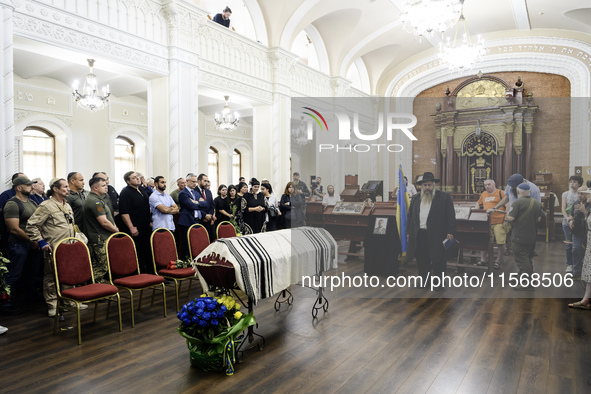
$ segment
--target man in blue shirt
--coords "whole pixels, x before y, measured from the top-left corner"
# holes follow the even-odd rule
[[[212,20],[215,22],[228,28],[230,27],[230,17],[232,13],[231,9],[230,8],[226,6],[222,13],[219,13],[214,16]]]
[[[152,214],[152,229],[155,230],[159,228],[166,228],[174,232],[175,228],[173,217],[173,215],[179,212],[179,209],[170,195],[165,192],[166,188],[166,180],[161,176],[157,176],[154,180],[154,191],[150,196],[149,201]]]

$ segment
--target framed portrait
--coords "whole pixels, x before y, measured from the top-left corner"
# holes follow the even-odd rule
[[[375,220],[375,226],[374,224],[373,234],[380,235],[385,235],[386,233],[388,218],[384,217],[377,217]]]
[[[336,203],[332,213],[337,214],[360,214],[364,211],[365,203],[363,202],[341,202]]]

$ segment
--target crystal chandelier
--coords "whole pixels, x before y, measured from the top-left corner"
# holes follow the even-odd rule
[[[237,112],[232,113],[228,103],[229,99],[229,96],[225,96],[225,105],[221,114],[216,112],[215,117],[216,129],[220,130],[224,132],[231,132],[237,129],[239,124],[239,116]]]
[[[440,49],[439,58],[445,63],[447,63],[452,71],[459,71],[472,68],[475,63],[477,63],[486,52],[484,46],[484,42],[479,35],[476,43],[472,43],[465,18],[463,14],[463,6],[464,0],[461,0],[462,6],[461,14],[457,24],[453,42],[450,43],[449,38],[448,39],[446,45],[440,45]],[[464,30],[461,42],[458,39],[458,34],[460,30],[460,25],[462,25]]]
[[[306,145],[306,144],[311,141],[308,139],[309,132],[308,134],[308,123],[304,122],[304,118],[302,115],[300,118],[300,123],[299,127],[292,129],[292,140],[297,144],[301,146]],[[311,123],[310,126],[311,128]]]
[[[442,33],[454,25],[458,19],[460,12],[460,0],[406,0],[401,17],[401,21],[405,30],[418,36],[423,36],[427,38],[431,38],[434,32]]]
[[[94,59],[87,59],[90,70],[88,74],[84,78],[84,82],[81,94],[78,90],[78,81],[75,81],[73,85],[73,96],[79,107],[91,111],[102,110],[106,105],[107,107],[110,94],[108,85],[102,88],[102,95],[97,94],[98,90],[98,85],[96,77],[93,72]]]

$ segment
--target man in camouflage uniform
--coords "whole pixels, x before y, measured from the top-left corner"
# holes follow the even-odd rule
[[[111,234],[120,231],[115,224],[112,212],[110,206],[103,197],[107,194],[108,188],[105,180],[100,177],[94,177],[89,182],[91,191],[85,200],[84,209],[84,218],[86,233],[89,241],[88,245],[91,257],[95,282],[102,283],[108,283],[109,278],[105,277],[108,271],[105,244]]]
[[[54,317],[56,313],[57,303],[57,293],[55,279],[53,271],[52,251],[62,239],[75,236],[73,210],[66,200],[70,193],[70,189],[66,180],[62,178],[55,178],[50,181],[49,188],[51,189],[47,192],[48,200],[41,203],[35,212],[29,219],[26,226],[26,232],[31,240],[37,242],[44,252],[44,264],[43,293],[48,309],[48,317]],[[85,309],[89,306],[82,304],[79,309]]]
[[[82,174],[77,172],[72,172],[68,174],[67,179],[70,191],[67,201],[73,210],[76,224],[80,231],[84,233],[86,232],[84,226],[84,203],[86,196],[84,188],[84,178]]]

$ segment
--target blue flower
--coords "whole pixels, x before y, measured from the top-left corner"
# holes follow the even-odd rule
[[[202,316],[200,317],[205,320],[210,320],[211,316],[211,313],[209,312],[204,312]]]
[[[199,321],[199,317],[195,316],[194,315],[191,319],[192,323],[193,323],[197,324]]]
[[[200,308],[201,309],[197,309],[195,312],[195,315],[201,317],[204,312],[204,310]]]
[[[209,311],[213,311],[216,307],[217,306],[217,302],[213,302],[215,303],[210,303],[206,305],[206,309]]]
[[[227,307],[224,305],[222,305],[220,309],[224,312],[228,311],[227,310]]]
[[[181,317],[183,320],[188,319],[190,318],[188,313],[186,312],[182,312]]]
[[[183,319],[182,321],[184,322],[182,323],[188,326],[191,324],[191,320],[189,319]]]
[[[199,322],[199,326],[204,327],[208,326],[207,325],[207,321],[203,320],[200,320]]]
[[[191,304],[192,305],[189,305],[187,309],[190,313],[194,313],[195,311],[195,306]]]
[[[199,300],[199,301],[195,303],[195,306],[200,309],[203,309],[205,307],[205,303],[203,301]]]
[[[225,311],[224,313],[224,311],[220,309],[220,310],[217,311],[217,317],[219,318],[223,318],[224,316]]]
[[[212,319],[211,321],[211,325],[216,326],[218,325],[218,321],[216,319]]]

